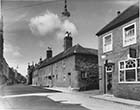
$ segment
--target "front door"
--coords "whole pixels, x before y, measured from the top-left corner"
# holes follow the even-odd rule
[[[106,85],[107,83],[106,87],[107,91],[108,94],[112,94],[112,72],[107,72],[107,79],[106,82],[107,80]]]
[[[106,68],[106,93],[111,94],[112,94],[112,84],[113,70],[113,64],[112,63],[108,63],[107,67]]]

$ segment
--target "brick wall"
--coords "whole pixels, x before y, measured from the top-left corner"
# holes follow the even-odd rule
[[[139,29],[139,19],[135,19],[123,25],[103,35],[99,37],[99,52],[98,50],[99,58],[99,65],[101,68],[99,73],[102,79],[100,82],[100,89],[104,94],[104,63],[106,59],[107,59],[112,62],[115,63],[115,69],[113,73],[113,93],[115,96],[127,98],[140,100],[139,94],[140,92],[140,83],[137,84],[133,83],[134,84],[127,83],[123,83],[123,84],[118,82],[118,61],[127,59],[127,55],[129,51],[129,48],[131,47],[138,48],[136,47],[140,46],[140,42]],[[131,46],[123,47],[123,39],[122,28],[127,25],[132,23],[135,22],[136,22],[137,32],[137,44],[131,45]],[[104,54],[103,51],[103,44],[102,39],[104,35],[109,33],[112,32],[113,36],[113,51],[109,52]],[[101,56],[104,55],[107,57],[104,59],[102,59]]]

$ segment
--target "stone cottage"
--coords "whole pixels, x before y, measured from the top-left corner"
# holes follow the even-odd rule
[[[52,56],[52,50],[49,48],[47,51],[47,58],[43,61],[41,62],[39,66],[36,67],[33,74],[33,85],[43,86],[52,87],[56,86],[57,87],[70,87],[74,89],[80,90],[97,89],[98,89],[99,85],[98,84],[98,51],[95,49],[84,48],[78,44],[74,46],[72,46],[72,37],[71,37],[69,32],[67,32],[65,37],[64,40],[64,51],[60,53],[53,57]]]

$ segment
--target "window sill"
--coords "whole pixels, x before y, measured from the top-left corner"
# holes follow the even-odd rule
[[[140,81],[137,81],[133,82],[118,82],[118,84],[135,84],[140,83]]]

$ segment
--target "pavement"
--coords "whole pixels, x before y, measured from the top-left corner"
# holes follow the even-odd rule
[[[100,100],[109,101],[110,102],[122,104],[130,106],[135,106],[140,107],[140,101],[133,100],[121,98],[115,97],[114,95],[108,94],[101,94],[99,90],[94,90],[84,91],[80,92],[82,91],[78,92],[80,91],[75,91],[74,89],[70,88],[56,87],[49,88],[45,87],[47,89],[60,91],[66,93],[78,95],[87,96],[87,97],[96,99]]]

